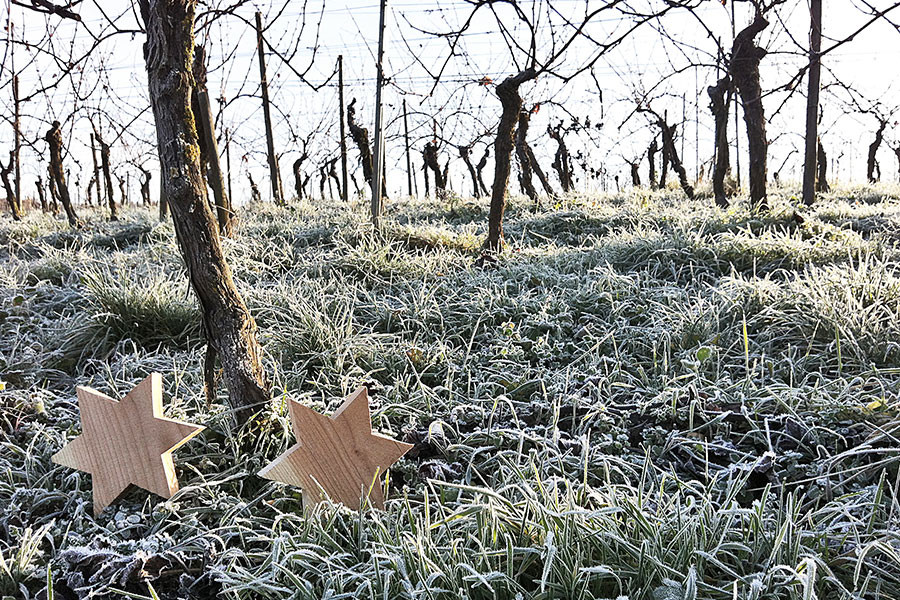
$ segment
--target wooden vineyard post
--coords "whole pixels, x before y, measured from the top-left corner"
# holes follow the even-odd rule
[[[233,201],[232,180],[231,147],[231,136],[230,129],[226,128],[225,133],[226,146],[225,150],[226,158],[227,180],[228,190],[227,190],[229,202]]]
[[[376,94],[374,145],[371,212],[373,225],[377,231],[381,227],[383,179],[384,175],[384,142],[383,119],[382,92],[384,78],[383,61],[385,38],[385,17],[387,0],[381,0],[380,7],[380,16],[379,39],[377,59]]]
[[[226,191],[224,179],[220,166],[217,140],[215,135],[213,119],[210,106],[208,92],[205,88],[198,92],[198,100],[200,111],[199,119],[200,129],[198,134],[204,138],[206,148],[209,156],[208,169],[209,182],[215,201],[219,230],[221,234],[227,237],[231,237],[233,226],[233,214],[230,197]]]
[[[257,11],[255,17],[261,89],[267,146],[267,152],[273,196],[276,204],[285,204],[282,190],[277,156],[275,152],[270,106],[264,51],[264,40],[262,30],[261,12]]]
[[[402,105],[403,111],[404,134],[405,144],[405,150],[407,171],[408,187],[408,195],[412,197],[413,195],[413,179],[412,166],[410,152],[409,133],[406,101],[404,98]]]
[[[14,194],[16,207],[20,214],[24,214],[21,199],[21,164],[20,160],[21,150],[21,134],[20,111],[19,79],[17,74],[13,79],[14,119]]]
[[[818,114],[820,87],[821,61],[820,53],[821,49],[822,23],[822,0],[811,0],[810,7],[810,41],[807,110],[806,117],[805,151],[802,196],[803,202],[807,205],[812,205],[815,199],[816,185],[816,169],[819,144],[818,135]]]
[[[349,199],[348,172],[345,121],[345,104],[344,93],[343,70],[343,56],[339,55],[337,60],[338,72],[339,102],[340,145],[340,153],[342,172],[342,198],[346,203]]]

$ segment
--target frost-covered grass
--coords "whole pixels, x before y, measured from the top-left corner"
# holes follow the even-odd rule
[[[0,398],[0,594],[21,598],[67,598],[489,598],[628,599],[900,598],[900,251],[900,189],[839,190],[796,219],[789,190],[771,199],[773,211],[756,215],[739,206],[725,211],[669,193],[574,197],[539,208],[516,198],[507,213],[508,250],[496,261],[475,267],[488,215],[485,201],[391,201],[384,238],[372,239],[362,204],[306,203],[283,209],[263,205],[243,212],[235,239],[224,242],[240,288],[257,320],[275,395],[269,410],[241,440],[233,430],[223,388],[210,406],[202,390],[203,339],[171,228],[136,208],[112,225],[96,213],[79,232],[40,214],[0,224],[0,372],[7,386]],[[134,489],[97,518],[92,517],[90,476],[51,464],[50,456],[80,431],[73,387],[80,383],[120,395],[153,370],[164,372],[168,414],[205,424],[209,429],[175,454],[182,490],[168,502]],[[293,443],[284,404],[286,395],[326,411],[361,382],[370,386],[377,429],[416,445],[391,471],[386,512],[355,513],[329,504],[304,515],[298,490],[256,478],[258,469]]]

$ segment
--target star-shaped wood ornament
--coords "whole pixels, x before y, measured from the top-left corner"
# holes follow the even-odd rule
[[[361,387],[345,399],[339,409],[330,417],[319,413],[293,400],[288,401],[292,427],[297,443],[258,473],[262,477],[302,488],[305,506],[310,506],[328,498],[352,508],[359,508],[366,497],[373,506],[384,509],[384,497],[381,479],[389,467],[412,448],[412,444],[403,443],[372,431],[367,389]]]
[[[171,453],[202,431],[204,427],[163,417],[162,402],[162,375],[153,372],[120,401],[88,387],[77,386],[77,395],[83,432],[52,457],[52,462],[90,473],[92,478],[94,514],[98,515],[131,484],[168,499],[179,489]]]

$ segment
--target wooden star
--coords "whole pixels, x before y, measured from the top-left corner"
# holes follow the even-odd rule
[[[171,453],[202,431],[204,427],[163,417],[162,402],[162,376],[153,372],[119,402],[89,387],[77,386],[77,395],[83,432],[52,457],[52,462],[90,473],[92,477],[94,514],[98,515],[109,505],[131,484],[168,499],[179,489]]]
[[[361,508],[361,500],[367,497],[373,506],[384,509],[384,500],[381,478],[388,468],[407,452],[412,446],[372,432],[367,391],[363,386],[346,398],[338,410],[329,417],[318,413],[291,399],[289,403],[291,422],[297,443],[258,473],[262,477],[300,487],[303,492],[304,504],[308,506],[328,498],[354,508]]]

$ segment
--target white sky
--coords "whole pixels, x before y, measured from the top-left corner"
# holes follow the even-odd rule
[[[219,134],[227,127],[233,134],[232,175],[236,199],[247,197],[246,172],[251,171],[265,196],[269,189],[254,33],[249,24],[257,7],[272,26],[266,35],[284,55],[296,50],[292,65],[302,72],[309,62],[318,31],[318,52],[307,79],[319,85],[332,73],[338,54],[344,55],[346,99],[358,98],[358,119],[372,130],[378,9],[376,0],[342,1],[257,0],[216,24],[202,35],[210,54],[210,91],[228,100],[219,117]],[[498,82],[514,70],[508,48],[497,31],[497,20],[485,10],[463,41],[458,55],[431,97],[432,80],[425,69],[436,70],[448,54],[447,42],[415,30],[450,31],[464,21],[471,9],[463,0],[422,3],[400,0],[390,3],[386,70],[393,83],[385,91],[388,145],[388,192],[406,191],[406,178],[402,139],[401,101],[407,99],[414,148],[418,151],[437,125],[441,137],[452,143],[470,143],[496,124],[500,106],[492,88],[477,85],[484,75]],[[527,104],[544,103],[532,121],[530,140],[544,169],[549,172],[554,143],[545,134],[547,123],[569,118],[558,102],[570,113],[604,125],[588,134],[570,134],[570,149],[587,151],[591,167],[603,169],[629,183],[626,160],[642,155],[654,132],[643,115],[631,115],[636,90],[646,90],[690,60],[708,62],[716,48],[696,19],[681,11],[660,22],[674,43],[648,24],[596,64],[596,81],[587,74],[561,88],[552,76],[521,88]],[[84,145],[90,132],[87,116],[99,114],[109,140],[115,137],[109,125],[134,122],[113,147],[114,170],[131,174],[132,199],[137,199],[137,170],[129,162],[140,162],[155,170],[152,142],[156,140],[146,94],[141,35],[122,34],[105,41],[81,73],[81,89],[95,89],[88,98],[75,102],[69,82],[22,106],[25,139],[36,144],[23,153],[24,191],[31,195],[38,171],[37,152],[47,152],[42,137],[52,119],[63,120],[70,143],[70,185],[80,182],[82,199],[90,174],[91,155]],[[319,162],[337,152],[337,80],[315,93],[275,56],[268,55],[270,91],[275,106],[276,137],[285,189],[292,189],[291,167],[303,137],[319,130],[311,146]],[[880,101],[884,112],[896,111],[900,67],[900,35],[893,26],[882,22],[826,58],[823,85],[842,79],[869,101]],[[652,106],[675,123],[683,119],[683,159],[690,175],[711,156],[713,132],[705,88],[716,81],[714,68],[699,68],[671,78],[655,92]],[[826,92],[823,96],[823,142],[841,180],[864,178],[865,152],[877,123],[874,116],[855,114],[847,103]],[[805,46],[808,34],[807,2],[791,0],[759,39],[771,53],[763,62],[763,87],[768,90],[788,81],[804,62],[793,39]],[[799,169],[806,93],[798,93],[784,105],[769,127],[769,176],[785,162],[782,178],[796,178]],[[57,48],[82,48],[90,41],[83,29],[13,7],[11,15],[5,3],[3,18],[11,18],[13,37],[37,42],[52,27]],[[825,0],[824,48],[866,22],[863,0]],[[53,61],[17,45],[14,55],[22,96],[29,96],[60,71]],[[99,7],[111,18],[122,12],[121,28],[134,28],[130,2],[87,0],[81,12],[88,29],[100,33],[106,22]],[[709,0],[696,11],[730,50],[730,8]],[[891,126],[879,157],[885,179],[897,178],[897,164],[889,145],[900,144],[900,134]],[[468,176],[454,149],[444,146],[442,161],[452,155],[451,176],[453,188],[469,194]],[[0,90],[4,115],[11,115],[10,54],[6,44]],[[539,54],[545,55],[552,35],[565,36],[565,29],[542,13]],[[571,17],[602,5],[595,0],[558,0],[552,5]],[[571,48],[562,67],[571,69],[591,56],[595,46],[583,40]],[[608,37],[626,24],[603,16],[588,31],[595,39]],[[740,2],[735,9],[738,30],[750,21],[750,9]],[[768,115],[780,106],[785,95],[777,92],[764,100]],[[476,162],[490,138],[482,135],[472,154]],[[741,130],[741,173],[746,178],[746,144]],[[631,7],[661,6],[660,0],[631,0]],[[420,151],[412,155],[422,193]],[[10,144],[11,126],[3,124],[0,141]],[[511,11],[498,13],[506,26],[515,26]],[[359,156],[348,138],[351,169]],[[888,6],[894,0],[868,0],[874,6]],[[311,185],[318,194],[318,172]],[[524,43],[523,30],[512,31]],[[300,31],[305,7],[306,27]],[[640,170],[646,179],[646,160]]]

